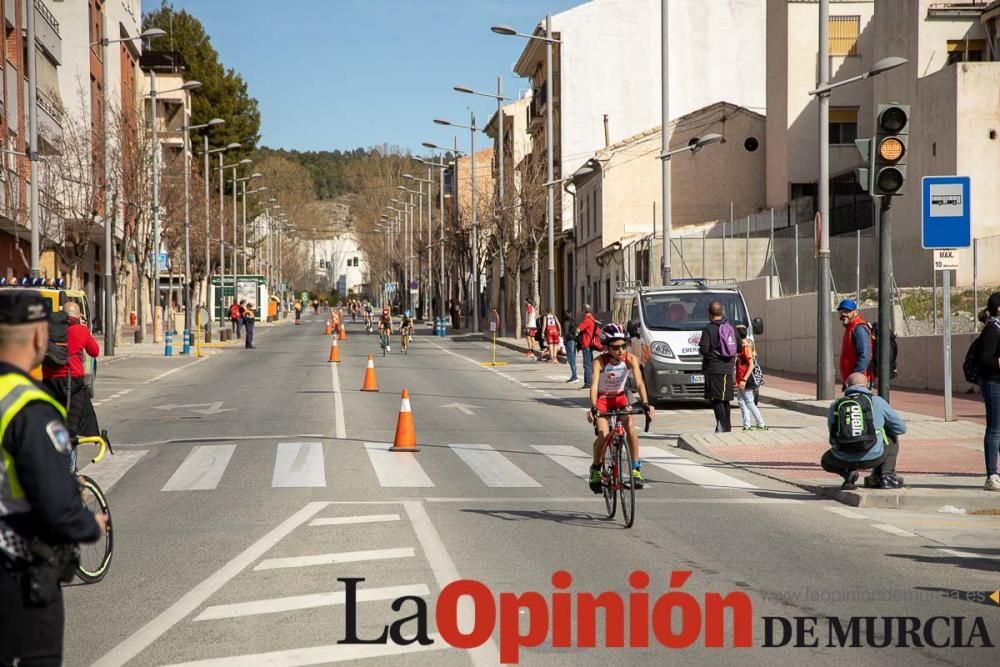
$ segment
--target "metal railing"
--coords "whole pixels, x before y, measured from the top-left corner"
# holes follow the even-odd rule
[[[42,0],[34,0],[33,5],[38,12],[54,31],[58,36],[60,33],[59,22],[44,3]]]

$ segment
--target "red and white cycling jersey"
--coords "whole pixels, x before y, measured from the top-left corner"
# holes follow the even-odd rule
[[[630,372],[627,353],[621,360],[614,360],[610,354],[606,353],[601,356],[602,368],[598,381],[598,396],[616,396],[623,395]]]

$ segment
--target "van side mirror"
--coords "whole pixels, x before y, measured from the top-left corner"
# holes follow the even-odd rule
[[[626,330],[631,338],[640,338],[639,329],[639,324],[637,320],[630,320],[626,326]]]
[[[752,321],[752,328],[754,335],[762,335],[764,331],[764,321],[760,318],[754,318]]]

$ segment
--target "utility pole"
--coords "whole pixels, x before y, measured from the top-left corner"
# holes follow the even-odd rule
[[[661,0],[661,123],[662,127],[661,152],[665,154],[669,152],[671,135],[670,126],[669,93],[669,0]],[[663,285],[669,285],[671,278],[671,217],[672,205],[671,200],[670,161],[663,158],[661,161],[662,177],[662,225],[663,249],[661,261],[661,280]]]
[[[30,172],[29,195],[30,217],[30,277],[35,278],[40,277],[40,223],[38,198],[40,174],[37,139],[37,91],[35,14],[34,5],[27,3],[27,41],[28,107],[28,123]]]
[[[830,92],[818,94],[819,121],[819,177],[817,187],[819,230],[819,245],[817,273],[817,374],[816,400],[833,400],[833,358],[831,336],[830,236],[829,197],[829,122]],[[829,24],[829,0],[819,0],[819,88],[828,85],[830,65],[828,36]]]

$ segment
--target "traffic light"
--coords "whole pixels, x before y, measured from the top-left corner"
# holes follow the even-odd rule
[[[876,135],[872,149],[871,174],[871,187],[870,191],[873,196],[894,196],[904,194],[905,186],[909,128],[908,130],[910,105],[890,104],[878,105],[876,120]]]
[[[873,139],[868,139],[856,139],[855,144],[861,155],[864,165],[855,170],[857,184],[864,192],[871,192],[871,179],[872,153]]]
[[[351,258],[348,258],[347,262],[347,266],[350,267],[353,265],[352,262]]]

